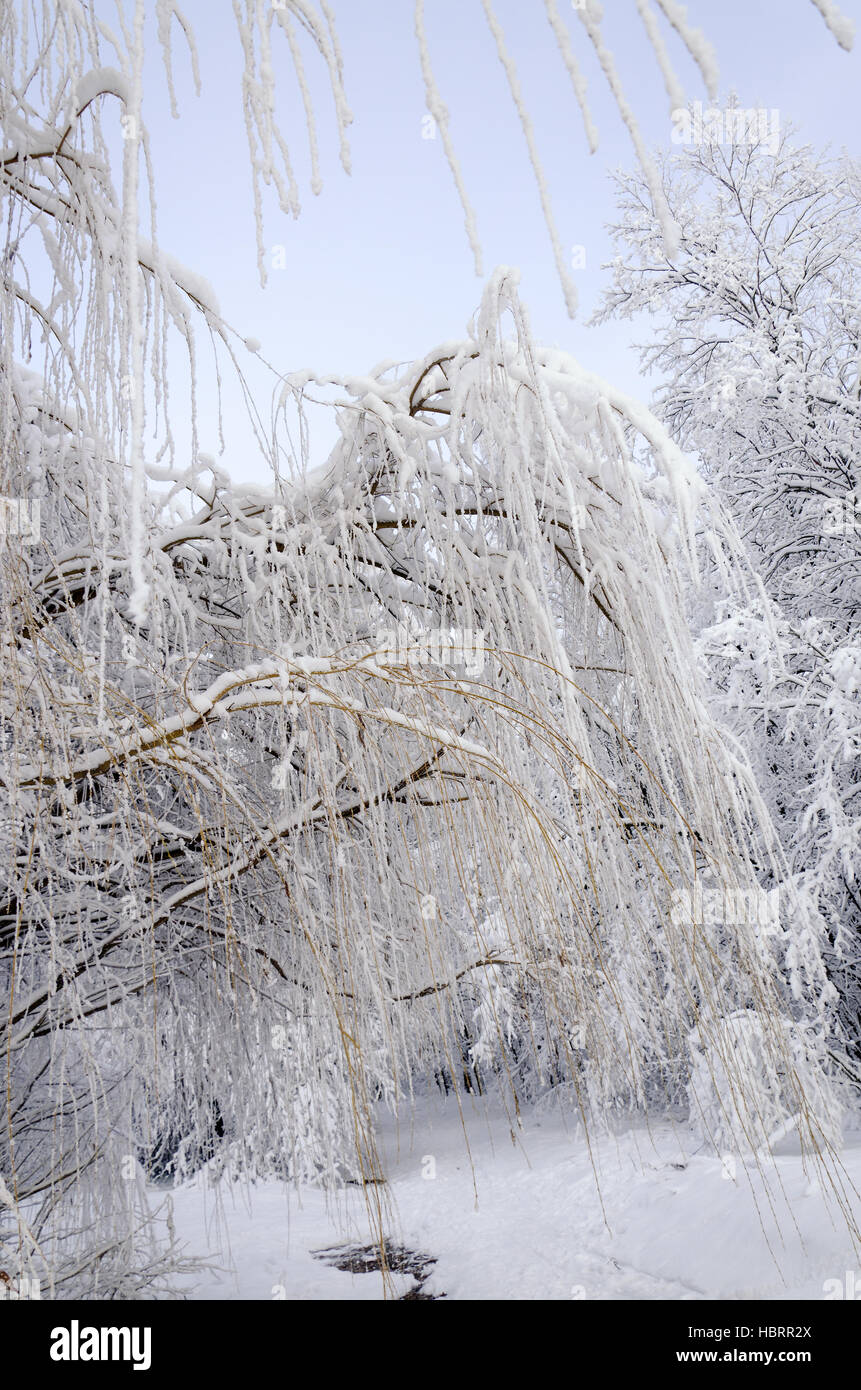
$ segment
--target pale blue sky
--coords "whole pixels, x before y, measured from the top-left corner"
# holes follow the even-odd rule
[[[180,39],[175,42],[182,118],[173,122],[159,100],[164,89],[155,57],[149,74],[148,116],[156,157],[160,242],[212,282],[226,318],[243,334],[255,336],[278,369],[360,374],[380,359],[418,357],[440,340],[461,336],[481,294],[441,141],[421,138],[425,100],[413,25],[413,0],[332,0],[344,49],[346,91],[356,120],[350,130],[353,177],[340,169],[328,82],[316,55],[307,56],[320,131],[324,190],[317,198],[310,191],[304,122],[286,47],[277,49],[283,62],[283,120],[300,180],[303,213],[294,221],[267,202],[266,245],[286,248],[286,269],[272,270],[265,290],[258,283],[248,163],[239,96],[239,54],[229,0],[191,0],[183,6],[198,33],[203,93],[194,97]],[[537,338],[570,351],[587,366],[639,395],[649,395],[629,346],[630,324],[591,329],[585,325],[606,277],[599,267],[611,252],[604,226],[614,215],[608,168],[634,163],[633,149],[575,15],[559,0],[584,70],[601,143],[591,158],[571,87],[539,0],[497,0],[496,10],[517,63],[544,162],[562,244],[585,246],[587,266],[575,273],[582,303],[576,322],[567,318],[523,138],[478,0],[426,0],[426,19],[434,67],[478,221],[486,273],[500,263],[521,268],[521,291]],[[744,104],[776,108],[812,142],[858,153],[861,117],[861,36],[854,54],[840,50],[809,0],[688,0],[689,19],[702,27],[718,48],[723,96],[734,87]],[[632,0],[607,0],[605,30],[649,144],[670,147],[669,102]],[[227,466],[236,477],[264,480],[236,405],[229,401]],[[697,70],[671,33],[667,40],[689,98],[707,100]],[[841,0],[841,9],[861,26],[861,0]],[[201,447],[215,451],[215,431],[204,423]],[[270,377],[256,377],[268,403]]]

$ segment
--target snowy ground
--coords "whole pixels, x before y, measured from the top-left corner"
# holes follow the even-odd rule
[[[623,1299],[654,1300],[823,1298],[825,1280],[844,1280],[852,1270],[861,1289],[861,1259],[837,1210],[824,1199],[821,1185],[804,1173],[799,1155],[785,1152],[774,1161],[769,1182],[751,1166],[737,1165],[699,1151],[684,1129],[665,1124],[594,1141],[593,1154],[601,1185],[597,1188],[583,1131],[557,1114],[526,1115],[513,1143],[508,1119],[499,1111],[469,1100],[466,1126],[469,1154],[456,1104],[420,1110],[411,1133],[388,1122],[381,1135],[389,1181],[384,1189],[391,1209],[384,1231],[393,1244],[436,1259],[422,1293],[452,1299]],[[185,1281],[191,1297],[209,1299],[380,1299],[385,1295],[380,1272],[350,1273],[328,1266],[310,1252],[337,1245],[369,1246],[376,1238],[359,1189],[348,1189],[335,1206],[314,1188],[288,1194],[276,1183],[216,1190],[204,1175],[173,1193],[176,1231],[191,1253],[211,1257],[221,1268]],[[846,1138],[844,1182],[861,1192],[861,1133]],[[387,1296],[397,1298],[417,1285],[412,1275],[393,1274]],[[856,1221],[861,1220],[861,1198],[849,1188]]]

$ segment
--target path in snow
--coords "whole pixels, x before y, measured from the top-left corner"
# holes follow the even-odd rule
[[[515,1136],[502,1112],[470,1097],[466,1124],[469,1154],[456,1104],[422,1107],[411,1129],[386,1121],[379,1137],[389,1181],[382,1191],[390,1207],[383,1229],[393,1251],[388,1297],[428,1297],[454,1299],[622,1299],[655,1300],[823,1298],[825,1280],[844,1280],[861,1262],[841,1214],[825,1200],[819,1183],[804,1171],[798,1154],[783,1153],[765,1175],[739,1162],[733,1179],[717,1156],[700,1153],[683,1128],[664,1123],[592,1142],[597,1181],[582,1132],[558,1114],[527,1114]],[[186,1283],[192,1297],[227,1299],[382,1299],[384,1279],[374,1258],[341,1258],[327,1264],[325,1255],[380,1243],[358,1188],[348,1188],[333,1201],[314,1188],[288,1194],[276,1183],[214,1189],[203,1175],[173,1193],[177,1234],[193,1254],[209,1254],[221,1268]],[[847,1140],[844,1181],[861,1191],[861,1134]],[[850,1191],[856,1222],[861,1221],[861,1199]]]

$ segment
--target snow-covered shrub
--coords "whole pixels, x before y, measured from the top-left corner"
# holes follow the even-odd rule
[[[706,1038],[701,1028],[693,1029],[689,1038],[692,1061],[689,1085],[690,1115],[694,1131],[721,1154],[764,1157],[787,1135],[798,1132],[804,1151],[812,1153],[840,1142],[842,1110],[834,1090],[827,1082],[827,1060],[823,1054],[823,1042],[803,1023],[783,1020],[787,1041],[786,1054],[777,1058],[767,1040],[767,1030],[755,1009],[739,1009],[721,1019]]]

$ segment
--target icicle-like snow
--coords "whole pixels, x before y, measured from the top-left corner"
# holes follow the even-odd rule
[[[669,209],[657,168],[645,145],[635,116],[625,96],[612,55],[604,43],[599,23],[593,16],[590,9],[577,10],[578,17],[586,29],[622,118],[628,130],[639,161],[646,177],[651,195],[660,220],[667,254],[672,257],[677,253],[679,244],[679,230]]]
[[[179,115],[173,74],[172,53],[172,20],[176,19],[183,33],[188,47],[195,90],[199,94],[201,85],[200,81],[199,58],[192,29],[176,0],[158,0],[156,5],[158,38],[161,46],[170,102],[171,113],[175,117]]]
[[[701,30],[692,28],[688,22],[686,7],[677,0],[655,0],[668,21],[678,33],[700,70],[709,95],[713,100],[717,95],[719,80],[719,72],[716,51]]]
[[[593,120],[587,99],[587,83],[581,72],[572,48],[568,30],[561,17],[555,0],[544,0],[549,21],[570,77],[577,101],[580,108],[590,152],[594,154],[597,150],[599,142],[598,132]]]
[[[475,216],[469,200],[460,167],[449,131],[449,113],[442,99],[433,74],[424,21],[424,0],[415,0],[415,29],[418,41],[422,73],[424,82],[427,107],[440,132],[444,150],[464,214],[464,221],[477,275],[483,274],[481,248]]]
[[[820,13],[829,29],[841,47],[848,51],[853,48],[855,35],[855,23],[843,14],[834,0],[811,0]]]
[[[636,0],[636,6],[658,60],[670,104],[670,112],[686,105],[685,95],[680,82],[674,70],[655,16],[649,5],[649,0]]]
[[[320,176],[318,144],[313,106],[305,72],[301,51],[297,42],[295,32],[286,9],[276,10],[277,19],[287,36],[304,110],[311,162],[311,186],[315,196],[322,192],[322,181]]]
[[[506,46],[503,30],[494,12],[491,0],[482,0],[483,9],[496,45],[497,53],[505,72],[527,145],[529,155],[539,192],[543,213],[550,238],[555,262],[569,315],[572,319],[576,315],[577,291],[567,265],[552,212],[549,190],[541,163],[532,123],[522,93],[515,63]]]

